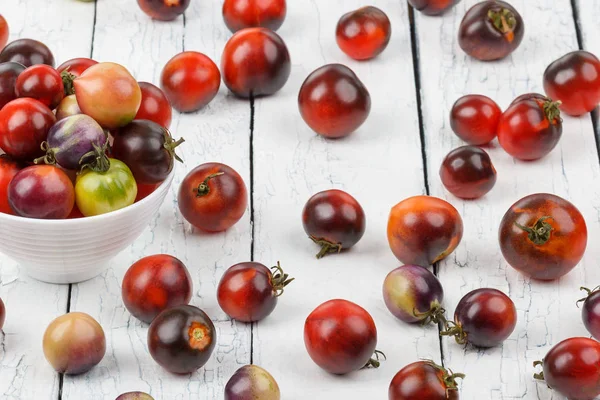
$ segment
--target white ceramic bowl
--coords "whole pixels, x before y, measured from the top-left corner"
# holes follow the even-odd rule
[[[27,274],[36,279],[52,283],[75,283],[90,279],[102,273],[107,267],[110,260],[136,240],[148,225],[161,206],[170,188],[174,174],[174,170],[163,183],[151,194],[133,205],[117,211],[97,216],[70,220],[45,220],[24,218],[0,213],[0,252],[17,261]]]

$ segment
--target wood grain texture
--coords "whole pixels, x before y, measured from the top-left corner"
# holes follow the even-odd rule
[[[600,251],[591,239],[584,259],[576,269],[558,282],[542,283],[526,279],[505,263],[500,251],[497,237],[500,220],[510,205],[525,195],[540,192],[554,193],[571,201],[580,209],[587,221],[590,239],[600,233],[599,214],[600,192],[597,184],[600,174],[592,126],[589,117],[575,118],[564,117],[564,134],[559,146],[548,156],[538,161],[527,163],[514,160],[505,153],[495,141],[488,150],[498,171],[498,181],[493,191],[479,201],[467,202],[457,199],[444,190],[437,174],[442,160],[450,150],[463,144],[451,131],[448,119],[449,110],[456,99],[464,94],[477,93],[488,95],[504,108],[518,95],[531,91],[542,92],[542,74],[549,62],[578,47],[570,0],[557,0],[547,3],[538,1],[518,0],[511,2],[522,15],[526,24],[526,33],[522,44],[512,55],[500,62],[484,63],[472,59],[462,52],[457,43],[458,26],[467,8],[475,4],[476,0],[465,0],[440,19],[417,15],[416,21],[422,78],[423,117],[425,122],[427,162],[432,195],[444,198],[456,206],[464,219],[465,235],[457,251],[440,265],[440,275],[447,293],[446,307],[451,313],[462,296],[475,288],[492,287],[505,291],[514,301],[518,311],[518,323],[514,334],[500,347],[487,350],[464,349],[451,339],[444,340],[445,364],[468,375],[462,386],[461,399],[557,399],[561,397],[533,379],[533,361],[540,360],[553,345],[571,336],[588,336],[575,301],[580,297],[579,286],[586,285],[594,287],[600,282],[600,272],[596,266]]]
[[[42,339],[45,327],[55,318],[64,313],[67,307],[68,286],[51,285],[36,281],[22,273],[16,263],[4,256],[0,256],[0,296],[7,307],[7,318],[4,328],[4,333],[0,332],[0,398],[8,400],[35,399],[56,399],[59,391],[58,375],[45,360],[42,349]],[[20,38],[31,38],[47,43],[54,55],[57,65],[65,60],[82,55],[87,56],[90,52],[94,13],[92,5],[64,0],[53,0],[38,2],[16,0],[1,6],[0,12],[8,22],[10,30],[10,41]]]

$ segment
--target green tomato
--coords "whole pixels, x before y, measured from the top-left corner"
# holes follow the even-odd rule
[[[129,167],[119,160],[110,158],[110,168],[105,172],[98,172],[87,169],[77,176],[76,181],[75,190],[76,204],[83,215],[87,217],[103,214],[118,210],[133,204],[137,195],[137,184]]]

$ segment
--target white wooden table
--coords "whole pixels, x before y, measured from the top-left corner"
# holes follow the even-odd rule
[[[187,138],[180,151],[185,163],[179,166],[171,192],[155,220],[135,243],[116,258],[104,275],[72,287],[44,284],[20,274],[18,266],[3,256],[0,260],[0,296],[7,305],[7,320],[0,341],[0,399],[113,399],[122,392],[137,390],[149,392],[157,399],[222,399],[223,386],[238,367],[253,362],[267,368],[278,381],[285,399],[385,399],[390,379],[402,366],[426,357],[466,374],[460,399],[477,400],[523,399],[564,400],[532,378],[532,361],[542,358],[552,345],[570,336],[587,336],[575,303],[580,285],[600,285],[600,245],[600,167],[592,117],[564,118],[564,135],[558,147],[548,156],[534,164],[514,161],[495,144],[489,150],[499,174],[495,189],[481,200],[466,203],[446,193],[436,173],[445,154],[462,143],[450,132],[448,110],[457,98],[468,93],[487,94],[505,108],[515,96],[530,91],[542,92],[542,74],[548,63],[569,51],[584,48],[600,55],[600,0],[512,0],[526,22],[525,40],[514,54],[501,62],[481,63],[466,56],[457,45],[457,29],[463,14],[477,0],[465,0],[442,17],[426,17],[412,11],[403,0],[370,0],[389,15],[394,32],[388,50],[371,62],[355,62],[344,55],[335,43],[334,28],[341,14],[367,4],[360,0],[288,0],[288,17],[279,32],[289,47],[293,66],[290,80],[277,95],[248,102],[230,96],[224,87],[210,106],[194,114],[174,114],[173,135]],[[486,350],[464,349],[448,339],[439,340],[437,327],[406,326],[393,318],[382,301],[381,286],[385,275],[399,264],[388,248],[385,230],[389,208],[406,197],[426,193],[446,199],[458,209],[465,222],[465,236],[457,251],[436,269],[446,291],[446,308],[452,313],[460,297],[476,287],[492,287],[508,292],[518,308],[518,327],[502,347]],[[219,64],[221,52],[230,35],[221,18],[221,0],[194,0],[184,17],[169,23],[154,22],[141,12],[135,0],[98,0],[89,4],[68,0],[4,0],[0,10],[9,22],[12,40],[27,37],[42,40],[53,50],[58,63],[79,56],[122,63],[140,80],[157,82],[164,63],[183,49],[204,52]],[[120,283],[127,268],[140,257],[157,253],[171,253],[186,263],[195,281],[193,303],[211,315],[218,330],[218,344],[209,363],[195,374],[181,377],[166,373],[151,358],[146,347],[146,326],[129,315],[121,300]],[[497,241],[498,224],[506,209],[517,199],[534,192],[551,192],[571,200],[587,219],[590,238],[587,253],[581,265],[560,281],[545,284],[525,279],[503,261]],[[374,316],[379,332],[379,348],[389,356],[378,370],[365,370],[343,377],[328,376],[310,360],[303,343],[303,322],[313,307],[330,298],[345,298],[361,304]],[[370,90],[373,104],[371,115],[360,130],[345,140],[330,142],[315,135],[302,120],[297,109],[297,92],[306,76],[322,64],[340,62],[353,69]],[[224,162],[239,171],[251,190],[251,206],[242,220],[225,234],[208,235],[191,229],[178,212],[175,193],[185,173],[198,164],[210,161]],[[230,265],[251,259],[272,266],[278,259],[295,280],[287,289],[273,315],[258,324],[248,325],[230,321],[217,305],[215,290],[221,275]],[[367,233],[354,250],[317,261],[315,247],[304,235],[299,214],[306,200],[317,191],[338,187],[354,195],[366,209]],[[101,323],[107,335],[107,352],[101,364],[88,373],[78,377],[58,376],[44,359],[41,339],[48,322],[69,310],[88,312]]]

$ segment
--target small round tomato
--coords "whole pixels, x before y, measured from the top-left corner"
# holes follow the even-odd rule
[[[56,118],[50,109],[42,103],[34,99],[26,98],[14,100],[5,105],[0,111],[0,147],[4,152],[17,159],[30,160],[43,154],[41,147],[42,142],[46,139],[50,128],[56,122]]]
[[[487,152],[478,147],[472,146],[462,146],[450,152],[443,161],[439,172],[441,180],[445,188],[454,195],[463,199],[476,199],[482,197],[492,189],[496,182],[496,171],[490,158]]]
[[[175,109],[181,112],[193,112],[198,110],[210,103],[214,98],[218,92],[221,80],[221,76],[218,68],[214,62],[208,57],[201,53],[193,51],[186,51],[175,56],[167,62],[161,73],[161,87],[168,99]]]
[[[19,63],[27,67],[39,64],[46,64],[52,67],[54,66],[54,56],[48,47],[44,44],[38,41],[30,39],[19,39],[11,42],[0,52],[0,63],[11,61]]]
[[[57,121],[64,119],[70,116],[82,114],[82,112],[78,105],[77,100],[75,95],[71,95],[64,97],[56,109],[56,117]]]
[[[24,66],[15,62],[5,62],[0,64],[0,109],[4,108],[4,105],[17,98],[15,87],[18,76],[25,70]]]
[[[580,289],[586,291],[587,294],[585,298],[579,300],[577,303],[583,302],[582,313],[582,319],[585,326],[589,333],[596,339],[600,339],[600,287],[597,287],[593,290],[583,287]]]
[[[146,393],[140,392],[128,392],[122,394],[115,399],[116,400],[155,400],[153,397]]]
[[[106,62],[94,65],[85,70],[80,77],[76,78],[73,83],[79,106],[83,112],[96,120],[103,128],[114,129],[128,124],[134,119],[140,106],[142,96],[140,88],[137,82],[129,72],[121,65]]]
[[[237,172],[228,166],[220,163],[205,163],[191,170],[181,183],[178,195],[178,204],[183,217],[191,224],[197,228],[210,232],[220,232],[228,229],[241,219],[246,210],[248,199],[248,195],[245,183]]]
[[[375,57],[384,51],[390,41],[391,35],[391,24],[389,19],[383,11],[373,6],[367,6],[347,13],[342,16],[338,22],[336,29],[336,41],[341,50],[350,57],[357,60],[367,60]]]
[[[587,228],[585,220],[577,208],[569,202],[557,196],[550,194],[534,194],[523,198],[511,206],[502,219],[499,231],[499,240],[502,253],[509,265],[528,276],[540,280],[555,280],[567,274],[579,263],[583,256],[587,245]]]
[[[254,27],[263,27],[275,31],[280,28],[285,19],[287,9],[285,0],[225,0],[223,4],[222,13],[225,23],[229,30],[234,33],[242,29]]]
[[[552,151],[558,143],[562,134],[562,120],[560,116],[560,103],[548,99],[542,100],[535,94],[522,96],[522,100],[513,102],[500,118],[497,131],[499,143],[504,150],[512,156],[521,160],[535,160],[543,157]]]
[[[145,82],[138,82],[142,95],[142,99],[140,107],[135,117],[135,120],[150,120],[168,129],[171,123],[172,117],[172,111],[171,104],[162,90],[151,83]]]
[[[496,138],[498,125],[502,112],[498,104],[488,97],[480,95],[467,95],[458,99],[453,105],[450,116],[450,125],[455,134],[461,139],[469,144],[478,146],[487,144]]]
[[[600,60],[593,54],[582,50],[578,50],[567,54],[553,62],[545,70],[543,79],[544,89],[547,95],[551,98],[562,102],[561,106],[561,110],[569,115],[579,116],[593,110],[600,102]]]
[[[346,374],[368,366],[379,367],[379,360],[370,358],[376,353],[377,335],[376,327],[372,317],[366,310],[356,304],[346,300],[335,299],[325,302],[312,311],[305,321],[304,330],[304,340],[307,351],[314,362],[323,369],[332,374]]]
[[[63,82],[59,73],[53,68],[44,64],[30,66],[22,72],[17,79],[15,87],[16,93],[18,97],[26,97],[33,98],[40,101],[51,109],[55,109],[63,99],[64,95]]]
[[[13,160],[8,156],[3,153],[0,157],[0,213],[15,215],[14,210],[10,207],[8,199],[8,188],[10,183],[14,177],[21,169],[20,164]]]
[[[404,200],[392,208],[388,221],[387,232],[388,240],[393,253],[402,263],[419,265],[425,267],[433,264],[443,259],[453,252],[461,241],[463,233],[463,222],[457,210],[449,203],[441,199],[428,196],[416,196]]]
[[[246,365],[237,370],[227,383],[225,387],[224,400],[249,400],[253,399],[266,400],[280,400],[280,390],[276,381],[270,373],[261,367],[254,365]]]
[[[262,320],[272,313],[277,304],[278,297],[282,295],[285,287],[294,279],[284,273],[279,263],[270,270],[262,264],[254,262],[245,262],[230,267],[221,278],[217,291],[218,303],[225,313],[233,319],[244,322],[253,322]]]
[[[153,320],[148,331],[148,347],[150,354],[155,361],[168,371],[177,374],[188,374],[194,372],[206,364],[210,357],[216,345],[216,331],[213,323],[205,312],[196,307],[188,305],[183,305],[166,309]]]
[[[141,10],[153,19],[164,21],[170,21],[175,19],[180,15],[184,13],[190,4],[190,0],[137,0],[139,6]]]
[[[544,380],[547,385],[563,396],[575,400],[594,400],[600,393],[600,343],[592,339],[581,337],[567,339],[554,346],[541,361],[534,362],[534,366],[543,365],[543,372],[535,375],[535,379]]]
[[[516,326],[517,317],[515,305],[509,297],[498,289],[482,288],[471,291],[462,298],[456,308],[454,316],[454,322],[448,322],[445,330],[440,333],[444,336],[453,336],[458,344],[471,344],[478,347],[487,348],[499,345],[511,335]]]
[[[67,61],[62,64],[56,69],[59,73],[63,81],[64,91],[66,96],[71,95],[75,93],[73,85],[73,80],[80,76],[86,70],[90,67],[94,65],[98,64],[98,62],[94,60],[87,58],[75,58]]]
[[[6,311],[5,306],[1,298],[0,299],[0,331],[2,331],[5,320],[6,315]]]
[[[138,190],[138,192],[135,201],[136,203],[141,200],[147,197],[155,191],[161,184],[145,185],[147,184],[137,184]]]
[[[426,15],[438,15],[443,13],[459,2],[461,0],[408,0],[409,4],[417,10]]]
[[[84,216],[88,217],[107,213],[121,209],[133,204],[137,195],[137,185],[132,173],[126,164],[116,159],[109,159],[110,167],[106,172],[94,171],[90,169],[85,169],[76,177],[75,192],[75,197],[77,206]]]
[[[458,386],[456,380],[457,378],[463,379],[466,375],[457,373],[453,373],[443,367],[438,365],[431,361],[418,361],[403,368],[395,375],[390,384],[388,392],[388,400],[459,400]]]
[[[145,257],[136,262],[127,270],[122,283],[122,297],[126,308],[133,316],[144,322],[149,323],[161,312],[171,307],[188,304],[192,297],[193,288],[192,279],[185,265],[178,259],[172,256],[164,254],[159,254]]]
[[[330,253],[339,253],[343,249],[348,249],[355,245],[363,237],[366,227],[365,214],[363,209],[356,199],[347,193],[340,190],[326,190],[313,195],[305,205],[302,214],[303,227],[306,233],[312,241],[322,248],[317,255],[318,259]]]
[[[74,206],[75,196],[72,182],[68,175],[58,167],[49,165],[27,167],[16,174],[9,185],[8,190],[8,199],[10,206],[18,215],[29,218],[46,219],[64,219],[69,216]]]
[[[9,35],[9,27],[7,22],[5,18],[0,14],[0,51],[4,48],[8,41]]]

